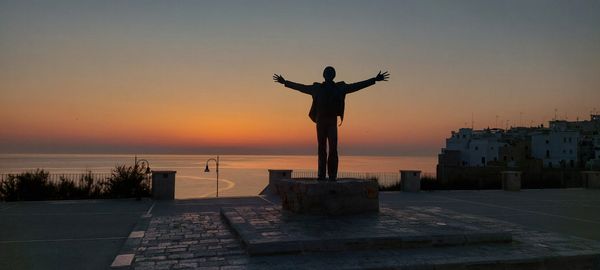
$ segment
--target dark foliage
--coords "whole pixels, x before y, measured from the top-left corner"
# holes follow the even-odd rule
[[[0,200],[11,201],[52,200],[78,199],[121,198],[135,197],[140,198],[150,195],[150,188],[148,176],[139,166],[131,166],[121,165],[114,168],[111,176],[106,179],[100,179],[96,180],[91,172],[81,175],[80,179],[75,180],[62,176],[56,181],[50,181],[48,172],[39,169],[33,172],[26,172],[18,174],[10,174],[0,181]]]
[[[149,196],[150,192],[149,182],[147,184],[147,177],[142,167],[136,165],[132,166],[120,165],[115,168],[107,182],[107,194],[111,197],[116,198],[133,197],[140,198],[144,196]]]

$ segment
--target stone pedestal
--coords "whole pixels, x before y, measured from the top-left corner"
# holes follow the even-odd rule
[[[585,188],[594,189],[600,189],[600,171],[582,171],[582,176],[583,184]]]
[[[401,186],[401,190],[405,192],[419,192],[420,190],[421,171],[415,170],[400,170],[401,179],[400,180]]]
[[[521,187],[521,172],[519,171],[503,171],[501,172],[502,178],[502,189],[506,191],[520,191]]]
[[[152,198],[156,200],[174,200],[175,196],[175,177],[176,171],[152,171]]]
[[[277,191],[281,198],[283,209],[296,213],[306,214],[327,215],[341,215],[362,213],[369,212],[379,212],[378,184],[376,181],[352,179],[339,179],[334,182],[317,181],[316,179],[280,179],[275,184]]]

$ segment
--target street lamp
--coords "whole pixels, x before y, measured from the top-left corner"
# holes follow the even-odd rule
[[[136,176],[138,172],[138,168],[141,168],[145,175],[145,179],[141,180],[144,181],[149,181],[149,175],[151,174],[151,170],[149,165],[149,161],[145,159],[137,159],[137,155],[135,155],[134,162],[134,168]],[[134,189],[134,192],[136,196],[136,199],[139,200],[141,199],[141,191],[143,183],[139,182],[141,183],[137,183]]]
[[[135,161],[134,161],[136,169],[139,165],[139,167],[143,168],[145,167],[144,173],[148,175],[151,173],[151,170],[149,166],[149,162],[145,159],[137,159],[137,154],[135,157]]]
[[[209,164],[209,161],[215,161],[216,165],[216,179],[217,177],[216,186],[216,197],[218,197],[219,193],[219,156],[216,157],[218,158],[209,158],[206,162],[206,166],[204,172],[210,172],[208,164]]]

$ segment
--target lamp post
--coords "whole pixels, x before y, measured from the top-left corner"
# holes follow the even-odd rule
[[[209,164],[209,161],[215,161],[216,165],[216,179],[217,177],[216,186],[216,197],[218,197],[219,193],[219,156],[216,157],[218,158],[209,158],[206,162],[206,166],[204,172],[210,172],[208,164]]]
[[[146,168],[144,172],[147,175],[151,173],[150,167],[149,166],[149,162],[145,159],[137,159],[137,154],[135,157],[134,164],[135,162],[135,167],[137,167],[139,166],[143,168],[144,167]]]
[[[149,161],[145,159],[137,159],[137,155],[135,155],[134,164],[134,168],[136,171],[135,173],[137,174],[138,167],[142,169],[145,175],[146,179],[147,180],[148,180],[148,176],[152,173],[151,172],[149,164]],[[141,193],[142,183],[138,183],[135,188],[134,192],[136,193],[136,199],[139,200],[141,199]],[[145,170],[143,169],[145,166]]]

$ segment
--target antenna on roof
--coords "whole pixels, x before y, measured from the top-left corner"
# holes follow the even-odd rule
[[[558,110],[556,107],[554,110],[554,119],[552,120],[556,121],[557,119],[557,114]]]
[[[497,114],[495,117],[495,128],[498,128],[498,120],[499,116]]]
[[[520,112],[519,115],[520,115],[519,120],[519,126],[523,126],[522,121],[523,112]]]
[[[474,113],[472,112],[471,127],[471,129],[475,130],[474,129]]]

